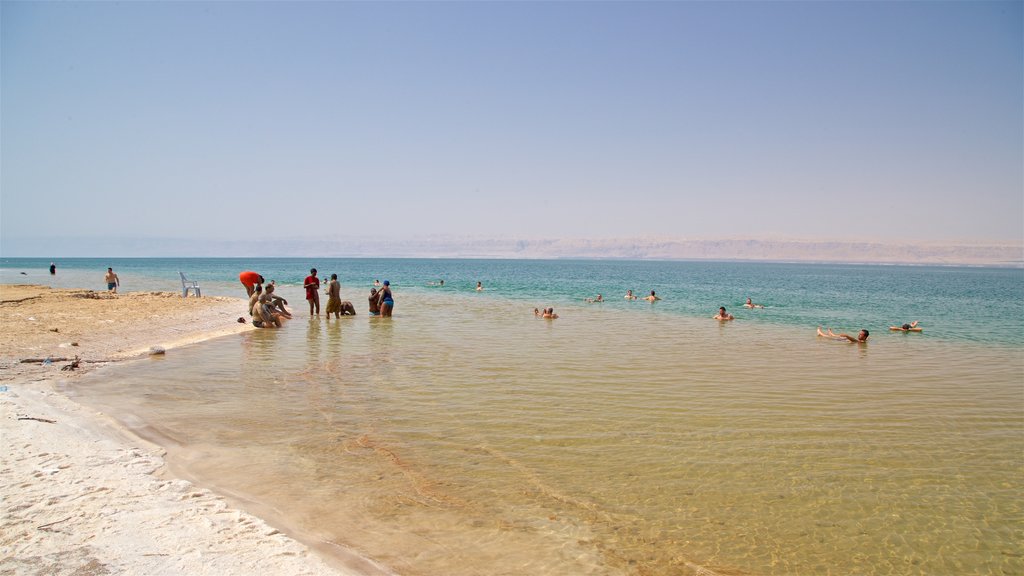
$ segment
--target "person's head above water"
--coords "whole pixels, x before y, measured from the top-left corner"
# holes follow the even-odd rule
[[[869,331],[867,329],[863,329],[859,332],[858,337],[859,342],[864,342],[868,339],[869,335]]]

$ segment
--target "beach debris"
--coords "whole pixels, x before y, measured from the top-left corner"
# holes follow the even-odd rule
[[[0,387],[0,392],[7,392],[8,390],[8,386],[4,385],[3,385],[1,386]]]
[[[52,364],[52,358],[48,356],[48,357],[44,359],[42,363],[44,366],[48,366]]]
[[[57,333],[59,333],[59,329],[57,328],[51,328],[49,331]]]
[[[109,361],[107,360],[81,360],[76,356],[75,358],[61,357],[54,358],[52,357],[48,357],[44,359],[40,358],[26,358],[19,361],[21,363],[31,363],[44,364],[56,362],[69,362],[77,359],[81,363],[104,363]]]
[[[61,368],[62,371],[72,371],[79,368],[80,361],[78,356],[77,355],[73,361],[70,364],[66,365]]]
[[[25,416],[19,416],[16,420],[26,420],[37,421],[47,423],[56,423],[56,421],[54,420],[42,418]]]
[[[246,322],[245,318],[243,317],[239,317],[237,320],[238,323],[245,324]]]
[[[69,516],[66,518],[53,522],[48,523],[37,527],[38,530],[44,530],[51,531],[50,527],[63,522],[69,520],[75,516]]]
[[[150,348],[149,353],[151,355],[162,355],[166,353],[166,351],[163,347],[159,346],[154,346]]]

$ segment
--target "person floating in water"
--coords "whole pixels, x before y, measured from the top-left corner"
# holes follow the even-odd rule
[[[745,304],[744,305],[745,308],[749,308],[753,309],[754,308],[764,308],[764,306],[760,304],[756,304],[752,302],[751,298],[748,297]]]
[[[820,325],[817,330],[817,336],[829,338],[836,340],[845,340],[852,343],[866,343],[869,336],[869,331],[865,329],[860,330],[856,338],[845,333],[835,334],[830,327],[828,328],[827,333],[822,331]]]
[[[661,298],[657,296],[654,290],[651,290],[650,295],[644,298],[646,300],[650,302],[652,302],[660,300]]]
[[[727,321],[734,320],[734,316],[726,311],[726,307],[720,307],[718,314],[713,317],[715,319],[721,321]]]
[[[602,294],[596,294],[598,295],[594,298],[590,298],[584,299],[588,303],[600,303],[604,302]]]
[[[550,319],[554,319],[558,318],[558,315],[554,313],[554,309],[549,307],[542,310],[535,308],[534,310],[534,314],[536,317]]]
[[[914,321],[908,324],[906,323],[901,326],[890,326],[890,330],[894,331],[911,332],[920,332],[923,330],[917,327],[919,321]]]

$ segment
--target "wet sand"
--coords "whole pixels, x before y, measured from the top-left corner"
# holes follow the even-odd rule
[[[114,295],[84,290],[53,290],[48,287],[1,285],[0,294],[0,436],[5,444],[0,466],[0,489],[3,513],[0,517],[0,574],[248,574],[258,573],[306,575],[383,573],[382,569],[352,554],[350,559],[322,558],[302,544],[212,492],[185,480],[169,477],[163,461],[164,450],[133,435],[107,415],[84,408],[56,390],[63,384],[103,365],[144,357],[157,347],[173,355],[175,347],[254,329],[236,320],[246,316],[245,301],[238,298],[182,298],[180,294],[156,292]],[[66,369],[76,357],[80,360],[76,369]]]

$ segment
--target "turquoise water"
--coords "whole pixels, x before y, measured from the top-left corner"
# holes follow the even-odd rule
[[[257,330],[99,371],[73,384],[68,392],[167,448],[170,467],[228,495],[307,542],[350,547],[406,575],[561,575],[1024,574],[1024,346],[1022,342],[1022,270],[1007,269],[686,262],[188,259],[58,261],[58,276],[50,278],[44,260],[4,262],[0,280],[100,288],[105,267],[114,266],[125,290],[177,290],[179,268],[200,281],[206,294],[244,295],[236,273],[249,267],[277,280],[297,315],[280,330]],[[341,277],[343,298],[354,300],[361,315],[340,320],[307,319],[300,284],[310,265]],[[368,318],[363,298],[374,278],[393,282],[397,304],[394,319]],[[816,324],[873,331],[866,347],[814,337]],[[887,325],[917,319],[926,328],[922,334],[889,333]],[[653,289],[665,299],[654,304],[621,298],[627,288],[641,295]],[[709,319],[720,304],[729,307],[738,321],[724,324]],[[553,305],[562,317],[554,321],[536,319],[532,308]],[[748,311],[740,306],[747,296],[768,308]],[[609,300],[601,305],[583,302],[599,292]],[[446,288],[426,286],[443,278]]]
[[[637,312],[697,317],[711,316],[722,305],[744,322],[812,328],[822,324],[846,331],[868,328],[874,337],[886,336],[888,326],[919,319],[929,339],[1021,346],[1024,342],[1024,269],[915,266],[806,264],[743,262],[583,261],[380,259],[71,259],[59,261],[57,276],[48,275],[49,260],[41,259],[0,259],[0,283],[42,283],[66,287],[104,289],[103,274],[109,265],[119,274],[123,290],[180,290],[179,269],[200,282],[207,294],[243,296],[237,272],[253,269],[285,286],[301,305],[300,286],[310,267],[317,267],[321,277],[337,272],[347,299],[353,300],[362,311],[362,296],[351,288],[366,286],[371,279],[390,280],[397,293],[431,291],[473,295],[477,281],[484,283],[484,297],[523,302],[533,306],[564,306],[601,293],[607,301],[602,306],[626,308],[623,295],[628,288],[641,297],[653,290],[664,299],[648,309],[629,308]],[[767,308],[750,311],[741,307],[747,297]],[[427,287],[427,283],[445,280],[445,288]]]

